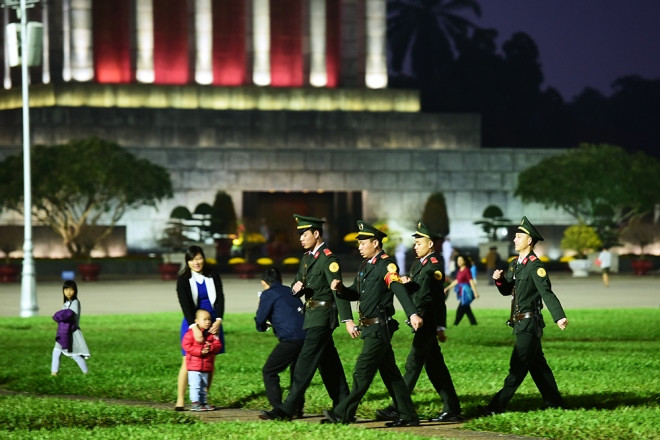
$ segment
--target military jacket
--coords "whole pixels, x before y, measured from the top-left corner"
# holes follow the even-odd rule
[[[359,311],[362,317],[369,318],[387,319],[395,313],[393,299],[395,294],[401,304],[407,316],[417,313],[417,309],[400,280],[398,273],[398,267],[391,257],[381,251],[377,256],[363,262],[355,278],[352,286],[344,288],[339,295],[344,299],[350,301],[359,301]],[[371,326],[362,328],[362,338],[378,329],[378,325]],[[352,319],[352,315],[346,315],[342,309],[341,320]]]
[[[335,279],[342,281],[340,263],[338,258],[323,243],[312,256],[308,251],[303,255],[299,268],[292,285],[299,281],[303,281],[303,287],[296,296],[303,297],[306,304],[311,300],[331,302],[331,306],[305,307],[304,330],[313,327],[328,326],[335,329],[338,325],[338,314],[335,293],[330,288],[331,282]]]
[[[547,307],[555,323],[566,316],[558,299],[551,289],[551,283],[542,262],[534,253],[530,252],[519,265],[516,258],[509,265],[504,277],[496,280],[495,284],[502,295],[511,295],[515,285],[515,296],[513,306],[516,313],[525,313],[530,312],[538,314],[539,319],[525,319],[514,324],[514,333],[526,330],[532,325],[543,327],[541,312],[544,302]]]
[[[416,259],[411,266],[409,277],[411,281],[405,285],[412,300],[416,307],[419,314],[423,317],[425,325],[432,325],[446,327],[446,307],[444,289],[445,276],[443,272],[444,266],[444,261],[438,257],[436,253],[432,253],[423,259]]]

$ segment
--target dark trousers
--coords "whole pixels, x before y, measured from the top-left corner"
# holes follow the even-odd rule
[[[412,346],[406,362],[404,380],[410,394],[412,394],[423,368],[424,368],[430,381],[443,400],[444,410],[458,414],[461,412],[460,404],[453,383],[450,373],[445,363],[443,355],[436,337],[436,325],[425,325],[415,332],[413,339]]]
[[[525,331],[517,334],[515,346],[510,361],[509,373],[504,382],[503,388],[496,394],[488,405],[488,409],[498,412],[503,411],[526,376],[529,372],[541,394],[546,405],[550,407],[564,407],[563,400],[560,394],[553,374],[544,356],[541,345],[541,339],[535,333]]]
[[[342,364],[332,338],[333,330],[327,327],[313,327],[306,330],[306,337],[297,360],[295,372],[293,376],[289,392],[280,409],[290,417],[301,405],[305,392],[312,380],[317,367],[327,391],[335,406],[347,395],[349,390]]]
[[[471,305],[459,305],[457,309],[454,325],[458,325],[462,319],[464,315],[467,315],[471,325],[478,325],[475,317],[470,306]]]
[[[282,402],[282,393],[279,374],[289,367],[291,383],[293,380],[297,359],[303,345],[304,340],[299,340],[295,341],[280,341],[270,354],[262,369],[262,374],[267,397],[272,407],[277,408],[281,406]],[[298,410],[302,411],[304,404],[304,398]]]
[[[389,392],[400,415],[401,419],[410,421],[418,419],[408,389],[396,364],[393,350],[391,345],[382,334],[381,329],[364,337],[362,350],[357,360],[353,376],[353,386],[349,395],[336,406],[333,411],[342,423],[349,423],[354,420],[358,405],[368,390],[377,371],[378,371]]]

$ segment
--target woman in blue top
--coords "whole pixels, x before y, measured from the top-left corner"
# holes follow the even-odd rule
[[[225,302],[221,279],[218,273],[212,273],[205,263],[205,254],[200,246],[189,246],[184,254],[185,264],[177,279],[177,295],[184,317],[182,321],[180,337],[182,339],[188,329],[192,328],[196,340],[203,342],[202,331],[194,324],[196,309],[204,309],[210,312],[213,322],[208,332],[219,335],[223,345],[223,353],[225,344],[222,329],[222,320]],[[182,363],[178,374],[177,395],[175,410],[184,411],[184,398],[187,387],[187,371],[185,353],[182,349]],[[209,374],[209,385],[212,379],[212,374]]]

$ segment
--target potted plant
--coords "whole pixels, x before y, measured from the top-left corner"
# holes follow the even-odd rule
[[[259,254],[258,249],[266,242],[266,238],[259,232],[256,232],[253,226],[254,221],[246,220],[243,222],[239,222],[238,229],[237,238],[233,239],[232,252],[235,256],[229,260],[229,264],[240,278],[253,278],[255,273],[260,267],[252,261],[257,261]]]
[[[159,245],[168,251],[163,253],[163,261],[158,264],[158,269],[163,280],[173,280],[177,278],[181,265],[177,263],[172,262],[171,254],[182,254],[189,239],[185,233],[188,229],[186,222],[191,219],[191,214],[188,209],[182,206],[177,206],[172,211],[167,225],[163,231],[163,235],[158,241]]]
[[[621,231],[620,236],[621,241],[631,242],[639,246],[640,250],[639,258],[634,259],[631,263],[634,274],[639,275],[645,275],[651,270],[653,265],[651,260],[647,259],[644,251],[645,247],[655,242],[660,236],[660,225],[652,220],[649,215],[645,216],[639,216],[632,219],[629,222]]]
[[[21,234],[16,234],[13,227],[9,226],[0,227],[0,250],[4,255],[4,262],[0,266],[0,281],[5,283],[18,281],[18,277],[21,270],[21,265],[12,262],[11,255],[12,252],[20,248],[23,239]]]
[[[496,205],[488,205],[482,213],[482,219],[474,222],[473,223],[481,226],[489,241],[490,242],[494,242],[498,241],[497,232],[498,228],[504,227],[511,223],[509,219],[504,217],[502,210]]]
[[[597,249],[603,245],[594,228],[583,223],[579,223],[568,227],[565,231],[559,247],[565,250],[571,250],[575,252],[573,259],[568,262],[569,266],[573,272],[573,277],[586,277],[591,266],[591,262],[587,258],[588,253]]]

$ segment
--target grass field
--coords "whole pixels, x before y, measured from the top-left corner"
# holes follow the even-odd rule
[[[81,325],[91,351],[90,374],[82,375],[74,362],[63,357],[59,376],[51,378],[49,370],[56,325],[50,318],[0,318],[0,388],[31,393],[35,397],[0,396],[0,438],[157,438],[205,437],[221,433],[224,438],[307,438],[311,435],[341,438],[416,438],[411,435],[347,426],[312,425],[304,423],[237,423],[205,424],[184,413],[87,401],[47,398],[40,395],[72,395],[174,403],[177,372],[181,361],[178,346],[179,313],[83,316]],[[529,376],[511,402],[508,413],[486,418],[478,417],[477,405],[484,405],[503,383],[514,339],[501,310],[478,310],[479,326],[471,327],[466,323],[448,330],[449,340],[442,348],[468,421],[463,428],[552,438],[593,439],[660,439],[660,311],[653,309],[630,309],[622,310],[571,310],[569,328],[563,332],[550,323],[544,332],[544,350],[569,410],[543,410],[540,396]],[[250,313],[225,316],[226,354],[218,356],[214,383],[210,391],[210,402],[219,406],[269,409],[261,378],[261,367],[276,341],[272,334],[257,333]],[[443,405],[423,374],[412,397],[421,416],[435,416]],[[377,377],[359,408],[357,417],[372,418],[375,410],[390,403],[383,382]],[[341,326],[334,337],[349,380],[362,343],[349,337]],[[331,404],[317,374],[306,396],[306,413],[319,413]],[[405,325],[393,337],[399,367],[403,367],[412,335]]]

